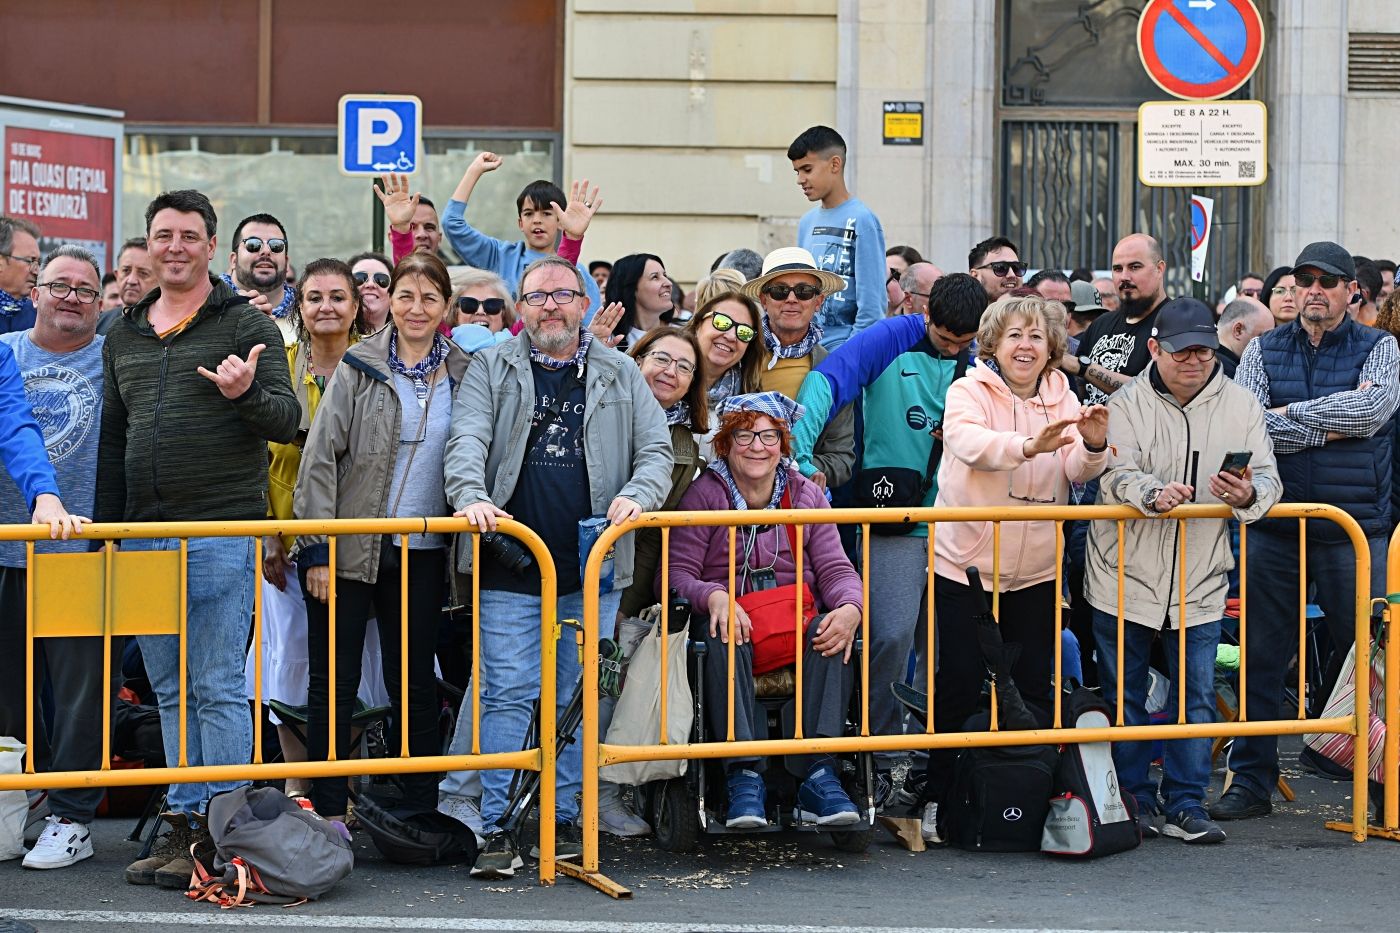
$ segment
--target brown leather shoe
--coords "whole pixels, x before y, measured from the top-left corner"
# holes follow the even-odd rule
[[[190,885],[194,869],[194,859],[191,849],[212,851],[213,845],[204,817],[200,815],[191,815],[188,820],[186,843],[182,852],[176,855],[155,871],[153,878],[154,884],[160,887],[170,889],[186,890]]]

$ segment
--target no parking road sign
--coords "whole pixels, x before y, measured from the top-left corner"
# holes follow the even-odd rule
[[[1263,45],[1263,26],[1259,12],[1251,0],[1150,0],[1140,18],[1137,36],[1140,57],[1151,79],[1170,94],[1183,99],[1208,100],[1226,96],[1242,86],[1251,76],[1260,62]]]
[[[422,141],[422,103],[415,95],[345,95],[339,102],[338,164],[342,173],[348,175],[373,175],[389,172],[410,174],[416,171],[423,152]]]

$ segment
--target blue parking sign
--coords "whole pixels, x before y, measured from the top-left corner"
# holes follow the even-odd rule
[[[352,94],[343,96],[339,102],[338,164],[342,173],[349,175],[373,175],[389,172],[408,174],[414,173],[423,154],[422,139],[422,103],[416,96],[399,95]]]

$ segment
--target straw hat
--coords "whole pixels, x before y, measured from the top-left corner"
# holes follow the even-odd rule
[[[787,274],[797,272],[809,274],[817,278],[824,297],[846,289],[846,281],[842,276],[818,268],[812,254],[806,249],[799,247],[783,247],[769,253],[764,259],[761,275],[747,282],[741,290],[744,295],[758,301],[765,286],[775,278]]]

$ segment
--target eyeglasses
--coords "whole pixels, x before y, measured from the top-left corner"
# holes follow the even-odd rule
[[[371,274],[363,271],[353,273],[354,282],[358,285],[364,285],[368,281],[372,280],[374,284],[382,288],[386,289],[390,286],[391,279],[390,275],[386,273],[375,273]]]
[[[502,314],[506,304],[505,300],[501,298],[478,299],[467,296],[458,297],[457,306],[461,312],[469,315],[477,313],[479,308],[484,313],[493,317]]]
[[[0,255],[10,260],[23,263],[32,268],[36,268],[40,265],[41,257],[36,256],[32,257],[6,253],[0,253]]]
[[[1175,352],[1170,353],[1171,358],[1178,363],[1184,363],[1194,356],[1198,361],[1207,362],[1214,359],[1216,355],[1216,349],[1209,347],[1202,347],[1198,346]]]
[[[887,283],[890,282],[896,281],[902,276],[899,270],[892,268],[888,270]]]
[[[90,288],[79,286],[75,287],[66,283],[54,281],[47,283],[39,283],[37,287],[47,288],[53,297],[60,300],[67,298],[71,293],[80,304],[91,304],[101,297],[101,292]]]
[[[286,239],[279,238],[270,238],[265,241],[258,237],[246,237],[242,242],[244,249],[251,254],[260,253],[265,243],[272,254],[279,254],[285,251],[287,247]]]
[[[726,314],[715,312],[710,316],[710,322],[716,331],[725,332],[734,329],[735,335],[739,341],[746,344],[752,341],[756,335],[756,331],[753,326],[738,323]]]
[[[1274,286],[1271,290],[1272,295],[1277,296],[1282,296],[1286,294],[1290,295],[1295,294],[1297,290],[1297,286]]]
[[[821,291],[819,286],[804,283],[792,286],[784,284],[770,285],[763,289],[763,293],[776,300],[781,301],[786,300],[790,294],[794,294],[799,301],[808,301],[820,295]]]
[[[931,292],[926,293],[910,290],[905,292],[906,295],[920,297],[924,298],[926,300],[931,300]]]
[[[695,373],[696,368],[694,364],[686,360],[678,359],[663,351],[656,350],[644,354],[644,358],[654,361],[656,365],[664,371],[674,366],[679,375],[690,377]]]
[[[782,436],[781,431],[777,429],[765,429],[757,432],[750,430],[737,430],[733,432],[732,437],[734,442],[738,447],[743,448],[751,446],[756,437],[764,447],[773,447],[778,445]]]
[[[524,294],[522,299],[530,306],[539,307],[543,306],[549,298],[553,298],[556,304],[560,306],[572,303],[582,292],[566,288],[549,291],[536,291]]]
[[[1331,274],[1317,274],[1302,272],[1295,272],[1294,277],[1297,288],[1308,289],[1316,282],[1325,290],[1333,289],[1339,284],[1347,280],[1346,276]]]
[[[1026,263],[1018,261],[998,261],[974,267],[974,271],[986,269],[990,269],[996,277],[1004,277],[1010,272],[1019,277],[1024,276],[1028,267]]]

